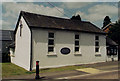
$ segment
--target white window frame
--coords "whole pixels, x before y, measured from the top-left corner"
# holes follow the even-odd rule
[[[81,55],[81,51],[80,44],[80,34],[76,33],[74,34],[74,54],[77,55]],[[79,41],[79,45],[75,45],[75,41]],[[75,47],[79,47],[79,51],[75,51]],[[79,39],[76,39],[75,36],[78,35],[79,35]]]
[[[99,35],[95,35],[95,52],[96,54],[100,54],[100,44],[99,40],[100,42],[100,36]],[[96,36],[98,36],[98,40],[96,40]],[[96,42],[98,42],[99,44],[98,45],[97,47]],[[97,53],[96,48],[98,48],[98,52]]]
[[[55,32],[48,32],[48,49],[47,47],[48,51],[48,54],[46,55],[56,55],[55,50]],[[52,33],[54,34],[54,38],[49,38],[49,34]],[[54,40],[53,45],[49,45],[49,40],[53,40],[53,42]],[[53,51],[49,51],[49,47],[53,47]]]

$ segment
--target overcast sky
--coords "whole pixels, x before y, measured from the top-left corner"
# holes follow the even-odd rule
[[[59,2],[54,2],[54,0],[52,0],[52,2],[49,0],[51,4],[55,6],[55,7],[52,6],[48,3],[42,0],[42,2],[35,2],[40,0],[28,0],[32,2],[25,2],[25,0],[20,0],[22,2],[14,2],[19,0],[4,0],[4,2],[0,3],[0,9],[2,13],[1,12],[0,15],[3,14],[0,17],[0,22],[2,22],[2,29],[7,29],[5,30],[11,29],[15,29],[15,27],[19,14],[21,10],[31,12],[40,14],[44,15],[53,16],[64,18],[70,18],[74,15],[80,14],[82,20],[85,21],[89,21],[96,25],[97,26],[101,28],[103,25],[103,18],[104,20],[105,16],[109,16],[110,17],[112,22],[114,22],[118,20],[118,4],[117,0],[111,0],[111,2],[107,2],[109,0],[101,0],[101,2],[99,2],[96,0],[89,0],[85,2],[82,1],[84,0],[75,0],[78,2],[72,2],[74,0],[69,0],[70,2],[66,2],[67,0],[59,0]],[[12,2],[7,2],[7,1],[11,1]],[[106,2],[102,2],[105,1],[107,1]],[[56,8],[57,6],[57,10]]]

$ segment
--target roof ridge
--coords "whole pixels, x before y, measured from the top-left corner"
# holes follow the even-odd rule
[[[62,19],[74,21],[78,21],[80,20],[73,20],[65,18],[57,17],[45,15],[32,12],[21,11],[22,14],[26,13],[35,15],[47,17],[59,19]],[[80,21],[81,22],[90,23],[90,21]]]
[[[22,15],[25,13],[36,15],[41,16],[54,18],[61,19],[71,20],[72,19],[63,18],[54,16],[50,16],[37,13],[31,12],[21,11]]]
[[[15,33],[16,33],[20,19],[21,19],[21,17],[22,15],[25,20],[28,26],[28,27],[33,28],[33,27],[38,28],[38,27],[41,28],[47,28],[62,29],[67,30],[80,31],[87,32],[85,31],[96,33],[100,33],[105,34],[102,30],[95,25],[93,24],[89,21],[84,21],[74,20],[62,18],[51,16],[43,15],[36,13],[31,12],[21,11],[19,16],[15,31]]]

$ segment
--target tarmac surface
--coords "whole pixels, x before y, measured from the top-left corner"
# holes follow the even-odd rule
[[[90,81],[89,78],[92,81],[93,81],[92,79],[96,79],[94,80],[97,81],[102,81],[100,80],[107,81],[118,81],[119,77],[120,78],[119,74],[120,72],[119,68],[120,70],[119,65],[120,61],[118,62],[119,61],[115,61],[111,62],[104,62],[100,63],[88,64],[80,65],[78,66],[83,66],[87,68],[73,70],[69,71],[52,72],[45,73],[41,73],[40,76],[42,79],[39,81],[43,80],[46,81],[50,80],[48,81],[52,81],[56,80],[54,81],[58,80],[57,81],[61,80],[68,81],[65,79],[69,79],[69,81],[71,80],[72,81],[76,80],[80,81],[78,80],[83,81],[88,81],[86,80]],[[31,74],[29,75],[25,75],[15,76],[3,78],[3,81],[11,80],[9,81],[18,80],[16,81],[21,80],[26,80],[24,81],[28,80],[30,81],[35,80],[35,74]]]

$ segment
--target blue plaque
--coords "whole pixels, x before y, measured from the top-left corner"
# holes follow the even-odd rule
[[[61,51],[62,54],[66,54],[65,55],[70,53],[70,49],[66,47],[64,48],[62,48]]]

